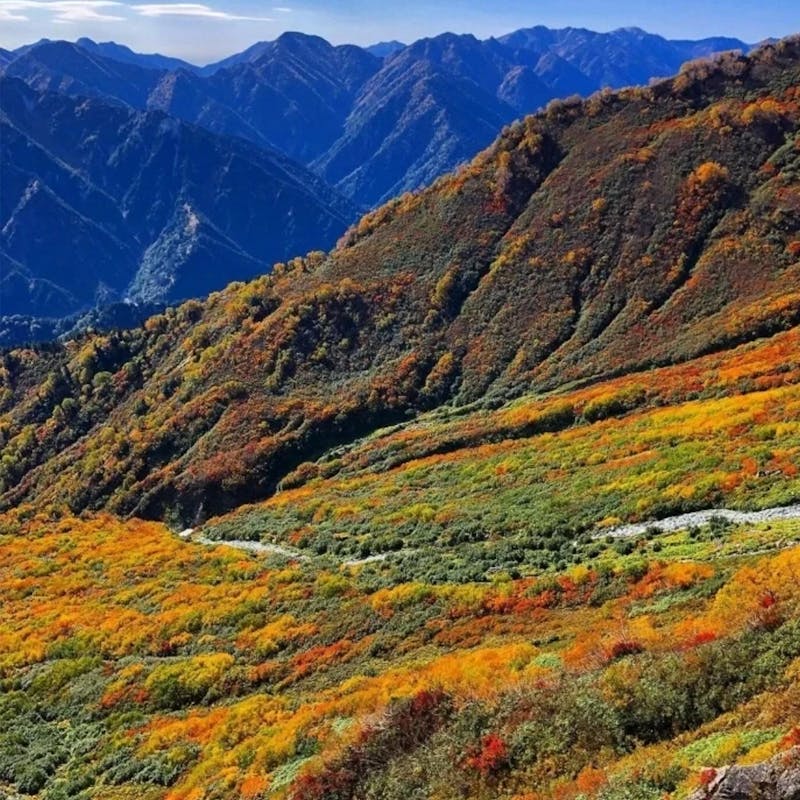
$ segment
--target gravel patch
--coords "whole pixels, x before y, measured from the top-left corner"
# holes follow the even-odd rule
[[[800,519],[800,504],[787,506],[767,508],[759,511],[747,512],[721,508],[691,512],[662,519],[619,526],[596,532],[593,538],[601,538],[609,536],[616,538],[626,538],[641,535],[654,528],[662,532],[673,532],[707,524],[714,518],[721,518],[735,524],[754,524],[780,520]]]

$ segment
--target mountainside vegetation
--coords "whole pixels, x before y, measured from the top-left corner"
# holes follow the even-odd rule
[[[26,509],[0,517],[0,580],[4,611],[0,624],[0,790],[10,797],[195,800],[254,798],[509,798],[516,800],[657,800],[682,797],[713,782],[719,769],[734,760],[756,763],[782,753],[789,759],[800,737],[799,527],[795,521],[735,531],[717,526],[641,540],[626,554],[603,544],[593,562],[534,579],[497,573],[492,582],[433,584],[421,580],[385,584],[359,566],[340,566],[328,557],[263,563],[222,545],[213,549],[179,540],[160,523],[122,522],[106,515],[77,519]]]
[[[420,194],[403,196],[362,219],[328,257],[320,252],[276,266],[271,275],[153,317],[140,329],[80,338],[58,347],[8,353],[4,363],[4,504],[45,495],[66,500],[74,510],[107,507],[119,513],[161,517],[168,512],[188,523],[270,494],[294,468],[372,431],[448,402],[501,404],[515,397],[680,362],[796,326],[800,309],[798,245],[798,44],[790,40],[747,56],[701,64],[653,88],[597,96],[583,104],[562,104],[513,126],[473,162]]]
[[[619,526],[701,509],[762,509],[800,502],[800,37],[688,66],[679,75],[651,86],[555,104],[506,128],[493,145],[425,190],[399,197],[360,219],[329,254],[317,251],[276,264],[271,273],[153,315],[142,326],[1,352],[0,366],[0,796],[46,800],[458,800],[683,800],[719,796],[748,774],[795,781],[800,747],[800,519],[776,516],[738,526],[713,513],[704,524],[631,534]]]

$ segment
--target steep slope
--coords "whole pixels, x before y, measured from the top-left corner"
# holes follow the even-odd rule
[[[301,167],[276,153],[260,150],[243,141],[226,140],[154,112],[137,112],[96,100],[74,100],[60,94],[36,92],[14,79],[0,77],[3,145],[2,156],[3,191],[0,205],[1,247],[8,268],[3,270],[2,315],[64,316],[120,297],[151,302],[205,294],[232,279],[244,279],[264,271],[271,263],[292,253],[330,245],[353,217],[350,204]]]
[[[466,161],[489,142],[500,128],[517,115],[513,109],[469,80],[442,74],[435,66],[423,60],[395,63],[389,75],[383,71],[365,87],[345,125],[344,133],[312,167],[348,196],[358,197],[370,207],[412,188],[428,184],[451,165]]]
[[[169,115],[198,125],[218,135],[240,137],[271,151],[275,149],[269,135],[269,129],[261,130],[250,113],[250,105],[244,100],[239,108],[226,90],[212,91],[206,79],[186,70],[159,72],[158,82],[149,90],[146,105],[147,110],[157,110]],[[268,102],[266,107],[274,109],[274,105]]]
[[[208,80],[208,92],[238,111],[264,139],[292,157],[307,163],[327,149],[339,133],[359,89],[380,68],[381,60],[358,47],[347,45],[335,47],[319,37],[295,33],[285,33],[276,40],[266,44],[245,61],[215,72]],[[199,118],[200,124],[207,124],[207,120]]]
[[[790,39],[748,57],[734,56],[698,66],[654,87],[598,96],[587,102],[556,105],[509,128],[494,145],[469,165],[423,192],[392,202],[362,220],[328,257],[318,254],[277,267],[273,275],[153,318],[139,331],[81,339],[45,352],[25,351],[6,357],[4,505],[35,498],[149,516],[169,515],[187,522],[267,496],[298,466],[321,456],[341,457],[337,448],[379,428],[449,401],[500,404],[525,393],[549,391],[624,374],[677,363],[794,327],[800,318],[800,245],[798,209],[800,42]]]
[[[524,112],[538,108],[552,96],[546,86],[531,72],[521,75],[502,47],[492,40],[481,42],[474,37],[445,34],[431,39],[421,40],[394,55],[362,90],[346,122],[343,134],[313,166],[331,182],[350,196],[361,198],[370,206],[405,191],[426,184],[451,166],[465,160],[490,142],[499,128]]]

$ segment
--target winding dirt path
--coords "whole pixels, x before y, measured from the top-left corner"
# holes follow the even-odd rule
[[[642,535],[653,528],[661,532],[673,532],[707,524],[716,518],[721,518],[735,524],[754,524],[779,520],[800,519],[800,504],[774,507],[752,512],[746,512],[720,508],[702,510],[645,522],[628,524],[595,531],[593,538],[600,539],[610,536],[616,539]],[[177,535],[182,539],[210,546],[224,545],[256,555],[277,555],[298,560],[309,560],[308,555],[296,549],[275,544],[244,540],[213,540],[188,528]],[[343,566],[355,566],[384,560],[391,554],[384,553],[343,562]]]
[[[217,540],[211,539],[201,534],[196,534],[194,529],[189,528],[178,534],[181,539],[209,546],[227,546],[257,555],[278,555],[299,560],[308,560],[309,556],[296,549],[274,544],[245,540]]]

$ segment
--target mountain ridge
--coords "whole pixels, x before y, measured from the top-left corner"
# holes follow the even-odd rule
[[[487,116],[506,124],[522,114],[531,113],[555,97],[647,82],[651,78],[675,73],[683,61],[709,54],[717,47],[750,49],[746,43],[726,38],[673,42],[635,28],[602,33],[572,28],[553,30],[541,26],[483,40],[471,36],[446,33],[402,46],[394,42],[380,57],[354,45],[333,46],[318,37],[290,32],[271,42],[258,42],[246,50],[204,67],[187,66],[155,75],[161,57],[143,56],[137,61],[128,49],[114,50],[113,43],[88,45],[96,56],[120,59],[130,71],[117,69],[121,83],[115,90],[107,74],[92,76],[91,69],[49,56],[43,65],[36,60],[54,43],[46,41],[24,48],[2,69],[41,88],[54,84],[66,92],[110,94],[136,107],[156,107],[226,135],[236,135],[283,150],[291,157],[316,167],[327,180],[336,180],[358,205],[374,206],[403,191],[419,188],[491,142],[497,129],[481,126],[474,132],[444,122],[433,138],[444,144],[427,152],[425,143],[403,127],[409,113],[397,94],[423,91],[422,87],[397,87],[398,74],[422,62],[440,80],[469,81],[481,93]],[[394,108],[390,118],[395,140],[408,139],[414,145],[390,148],[378,158],[375,144],[369,150],[370,158],[358,161],[363,129],[373,118],[386,117],[386,107]],[[435,101],[444,118],[468,112],[463,90],[454,85],[451,96],[442,95]],[[166,85],[178,81],[189,100],[174,101]],[[341,166],[344,153],[352,152],[346,167]],[[287,63],[292,63],[292,79],[287,81]]]
[[[143,112],[159,111],[222,136],[250,141],[270,155],[275,149],[301,163],[362,208],[374,206],[408,190],[428,184],[455,165],[467,161],[496,137],[497,131],[527,111],[542,107],[555,95],[589,94],[605,80],[631,80],[676,65],[684,55],[704,52],[727,40],[680,43],[681,54],[668,41],[636,29],[603,34],[575,29],[552,31],[541,27],[518,31],[500,39],[481,40],[469,35],[444,34],[415,42],[381,57],[353,45],[333,46],[322,38],[289,31],[271,42],[260,42],[224,61],[201,68],[163,56],[136,54],[125,46],[83,39],[75,43],[45,40],[17,49],[0,71],[41,91],[54,91],[75,97],[88,97]],[[8,336],[53,329],[50,322],[36,320],[43,305],[45,317],[75,314],[90,298],[64,294],[48,283],[33,283],[29,295],[39,298],[31,307],[11,307],[4,315],[18,318],[2,328]],[[95,249],[87,244],[103,232],[80,221],[73,227],[83,238],[85,252],[97,253],[93,268],[98,272],[96,303],[116,301],[120,290],[113,262],[116,257],[130,273],[133,256],[109,240]],[[259,271],[248,257],[234,251],[208,226],[214,245],[240,266],[226,274],[247,277]],[[16,296],[25,293],[19,276],[32,267],[19,249],[5,252]],[[64,225],[60,242],[53,231],[36,230],[32,204],[27,215],[33,236],[44,235],[56,251],[77,251]],[[66,208],[46,192],[35,200],[36,208],[51,204],[51,213],[63,222]],[[166,241],[179,248],[175,235],[166,234],[163,242],[149,251],[148,265],[163,254]],[[160,302],[165,299],[155,280],[137,284],[149,286],[154,295],[134,299]],[[586,59],[594,66],[593,78],[587,73]],[[630,64],[639,64],[639,73],[630,73]],[[3,226],[13,210],[6,209]]]
[[[3,315],[67,316],[113,300],[161,302],[207,293],[218,287],[213,264],[224,263],[227,274],[247,278],[296,251],[332,244],[355,213],[351,206],[314,176],[279,153],[259,149],[244,141],[226,140],[156,111],[136,111],[99,100],[73,100],[62,94],[34,91],[17,79],[2,77],[1,123],[4,130],[3,166],[4,182],[2,250],[16,266],[3,274]],[[260,225],[259,217],[277,227]]]
[[[85,50],[103,55],[113,60],[149,67],[155,69],[165,69],[169,70],[184,69],[196,72],[199,68],[182,59],[167,56],[157,53],[146,54],[138,53],[126,46],[112,41],[97,42],[87,37],[81,37],[75,41],[75,44]]]
[[[525,112],[546,105],[554,95],[591,94],[607,77],[612,81],[633,80],[676,65],[685,56],[733,42],[719,39],[673,44],[637,29],[601,34],[579,29],[550,30],[541,27],[521,30],[500,39],[480,40],[470,35],[443,34],[398,47],[382,58],[354,45],[333,46],[321,38],[290,31],[202,69],[158,54],[142,55],[114,43],[42,41],[7,54],[10,61],[0,71],[41,91],[54,91],[75,97],[87,97],[142,112],[161,112],[232,140],[227,146],[234,152],[242,148],[233,140],[242,138],[265,150],[271,160],[275,149],[308,168],[364,209],[411,189],[427,185],[456,164],[467,162],[494,138],[501,128]],[[89,302],[89,296],[62,292],[55,284],[34,282],[28,294],[39,299],[30,306],[9,308],[2,329],[5,343],[65,327],[51,319],[61,312],[69,319]],[[72,228],[82,236],[98,288],[95,304],[120,300],[117,260],[129,274],[136,258],[81,219]],[[79,252],[68,236],[68,207],[55,201],[58,194],[45,192],[27,204],[28,235],[17,225],[16,241],[42,235],[57,252]],[[211,226],[205,226],[215,247],[237,266],[221,273],[217,289],[232,277],[250,277],[263,269],[224,242]],[[5,248],[8,297],[25,295],[23,273],[32,266],[18,248],[12,252]],[[169,273],[171,267],[155,265],[167,246],[180,248],[174,231],[148,252],[146,274]],[[152,278],[135,284],[153,295],[132,299],[156,302],[178,298]],[[48,205],[62,227],[38,228],[33,209]],[[302,182],[311,180],[298,164],[296,171]],[[95,248],[88,245],[97,237],[105,243]],[[327,188],[318,188],[324,197],[332,196]],[[22,198],[22,186],[10,193]],[[14,209],[6,209],[3,226]],[[587,59],[596,73],[587,73]],[[123,230],[117,220],[115,237]]]

